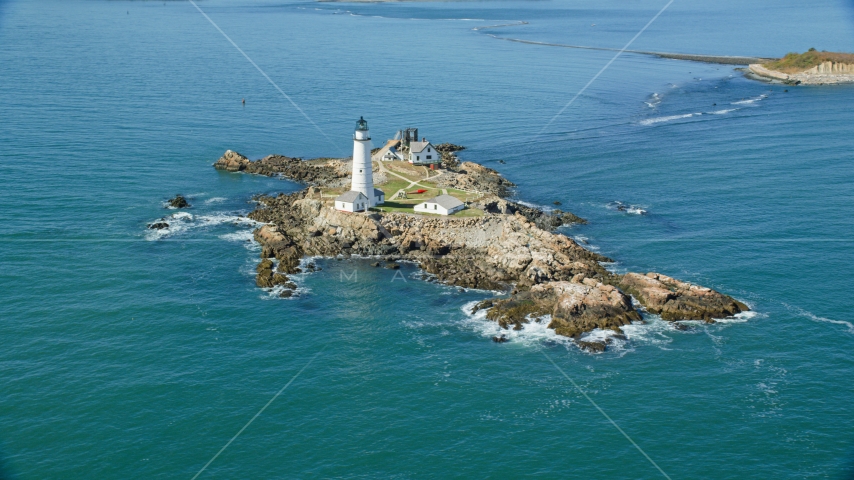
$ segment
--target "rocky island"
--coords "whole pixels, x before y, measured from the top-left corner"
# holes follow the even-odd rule
[[[779,82],[790,85],[817,85],[854,83],[854,54],[840,53],[821,51],[812,48],[803,54],[791,53],[780,59],[762,63],[750,64],[749,73],[761,79]]]
[[[213,166],[221,170],[279,176],[306,184],[306,188],[294,193],[255,197],[259,206],[248,216],[264,225],[254,231],[254,238],[262,247],[256,280],[257,287],[275,289],[281,296],[290,297],[296,287],[288,276],[300,271],[303,257],[371,256],[392,265],[401,260],[416,262],[431,280],[460,287],[495,291],[499,294],[474,306],[474,311],[486,310],[486,317],[506,328],[520,329],[531,321],[545,321],[558,334],[573,338],[583,349],[603,351],[607,341],[587,342],[582,336],[595,329],[606,329],[620,333],[620,327],[643,320],[643,312],[657,314],[667,321],[698,320],[709,322],[748,310],[746,305],[726,295],[656,273],[618,275],[602,266],[612,260],[589,250],[555,230],[562,225],[585,222],[580,217],[558,210],[548,212],[506,199],[514,185],[496,171],[472,162],[460,162],[455,153],[463,147],[443,143],[435,148],[441,152],[441,163],[433,168],[415,166],[403,161],[386,162],[378,158],[384,150],[375,148],[372,165],[375,185],[384,191],[389,201],[368,211],[353,213],[333,208],[334,199],[349,184],[350,159],[325,158],[309,160],[273,155],[254,161],[229,150]],[[412,208],[419,198],[443,192],[464,201],[467,208],[446,217],[415,213]]]

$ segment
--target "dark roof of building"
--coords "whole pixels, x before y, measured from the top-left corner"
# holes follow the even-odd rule
[[[374,195],[375,197],[384,196],[385,194],[382,190],[374,188]]]
[[[347,202],[348,203],[353,203],[361,197],[365,200],[368,199],[360,192],[351,190],[343,193],[336,198],[335,201]]]

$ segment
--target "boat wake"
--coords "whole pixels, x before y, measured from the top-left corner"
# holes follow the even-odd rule
[[[848,321],[832,319],[816,315],[799,307],[793,306],[783,302],[780,303],[787,309],[792,312],[816,322],[826,323],[845,326],[848,333],[854,334],[854,323]]]

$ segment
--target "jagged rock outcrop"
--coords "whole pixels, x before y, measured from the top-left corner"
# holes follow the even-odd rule
[[[486,318],[495,321],[503,328],[522,329],[524,324],[549,318],[548,328],[552,329],[558,334],[576,339],[580,347],[592,351],[603,351],[606,345],[598,341],[581,341],[582,334],[597,329],[605,329],[621,332],[620,327],[642,320],[641,315],[633,308],[631,299],[617,288],[586,277],[581,282],[571,281],[549,282],[533,286],[529,291],[519,292],[506,299],[490,299],[479,303],[473,308],[472,313],[482,309],[487,309]]]
[[[455,188],[463,190],[494,194],[502,197],[507,196],[516,185],[503,177],[497,171],[472,162],[461,162],[456,170],[449,170],[434,180],[440,187],[447,188]]]
[[[608,329],[619,331],[620,327],[642,320],[640,314],[633,308],[631,298],[615,287],[586,277],[581,283],[571,282],[553,282],[534,286],[531,290],[532,294],[554,302],[551,322],[548,328],[553,328],[557,334],[577,338],[583,333],[596,329]]]
[[[348,165],[344,161],[332,159],[323,159],[307,160],[279,155],[270,155],[256,161],[251,161],[246,157],[229,149],[213,166],[217,169],[233,172],[241,172],[259,174],[269,176],[281,175],[295,181],[310,185],[337,186],[342,179],[346,179],[349,171]]]
[[[231,172],[244,171],[251,162],[248,158],[238,153],[231,150],[227,150],[224,155],[213,164],[214,168]]]
[[[455,153],[456,152],[464,150],[464,146],[457,145],[449,143],[443,143],[435,146],[436,150],[441,154],[441,163],[444,168],[455,170],[460,167],[460,162]]]
[[[435,146],[436,150],[442,153],[452,153],[464,150],[466,149],[466,147],[450,143],[442,143]]]
[[[611,274],[598,263],[609,259],[584,249],[566,236],[543,230],[520,213],[469,218],[438,218],[395,213],[353,214],[336,210],[309,196],[309,191],[274,197],[259,197],[262,206],[249,216],[256,221],[276,224],[275,234],[262,227],[255,236],[263,247],[265,256],[279,256],[276,252],[293,247],[305,255],[335,256],[341,254],[382,255],[419,262],[426,271],[437,276],[440,281],[462,287],[501,290],[513,285],[525,287],[551,280],[568,280],[579,274],[596,278],[608,278]]]
[[[662,319],[670,321],[685,320],[704,320],[710,323],[713,319],[728,317],[749,309],[746,305],[728,296],[707,288],[680,281],[667,276],[656,273],[648,273],[644,275],[633,273],[628,273],[618,282],[621,288],[635,297],[649,312],[660,315]]]
[[[496,195],[486,195],[471,204],[472,207],[478,208],[486,212],[491,213],[510,214],[519,213],[542,229],[549,230],[565,225],[576,224],[587,224],[586,220],[571,213],[556,209],[549,212],[536,208],[531,207],[504,199]]]

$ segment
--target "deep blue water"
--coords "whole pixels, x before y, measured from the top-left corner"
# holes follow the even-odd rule
[[[499,41],[485,34],[536,41],[622,48],[667,2],[502,2],[355,4],[203,1],[199,6],[333,139],[331,143],[277,92],[187,1],[0,2],[0,180],[0,448],[15,478],[191,478],[313,357],[312,363],[198,478],[381,477],[498,477],[656,478],[662,476],[542,354],[551,357],[668,475],[674,478],[844,478],[854,463],[854,302],[850,294],[854,264],[854,108],[854,86],[787,88],[753,82],[732,67],[623,54],[540,136],[539,131],[615,54]],[[657,271],[721,290],[749,303],[756,314],[680,333],[654,317],[605,354],[590,355],[534,325],[499,346],[490,341],[497,327],[462,310],[490,294],[422,283],[414,266],[404,267],[405,280],[360,261],[320,260],[323,271],[300,277],[301,297],[282,301],[253,286],[257,252],[245,219],[254,193],[297,190],[289,181],[217,172],[209,166],[228,148],[249,155],[333,156],[350,150],[351,125],[360,114],[369,119],[375,139],[412,125],[431,140],[468,145],[462,157],[496,168],[519,186],[518,199],[545,206],[556,200],[591,223],[564,231],[614,259],[617,271]],[[771,56],[808,48],[854,51],[854,6],[849,2],[705,2],[676,0],[631,48],[692,53]],[[173,213],[162,202],[180,191],[194,204],[171,234],[157,238],[145,225]],[[645,209],[648,215],[626,214],[608,206],[616,200]],[[472,28],[526,21],[526,25],[479,30]]]

